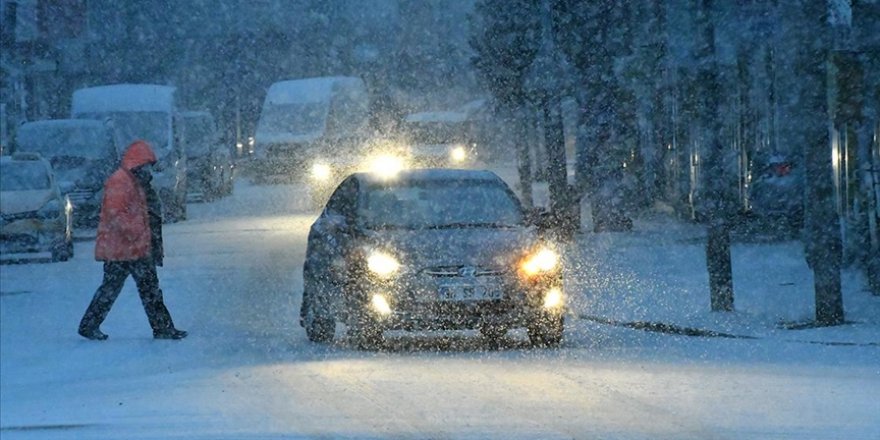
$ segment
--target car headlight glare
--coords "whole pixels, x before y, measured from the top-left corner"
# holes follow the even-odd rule
[[[559,267],[560,261],[559,255],[553,250],[547,248],[543,248],[527,258],[522,262],[521,267],[522,273],[529,277],[538,275],[543,273],[547,273],[555,270]]]
[[[392,256],[386,253],[380,252],[374,252],[367,257],[367,266],[370,271],[371,272],[381,278],[387,278],[393,276],[399,270],[400,266],[399,262]]]
[[[398,173],[404,169],[405,165],[403,160],[399,157],[391,155],[381,155],[372,159],[369,164],[369,171],[385,179],[390,179],[396,177]]]
[[[325,181],[329,179],[332,171],[329,165],[319,163],[313,165],[311,170],[311,174],[314,179],[321,181]]]
[[[450,156],[453,162],[460,162],[464,161],[467,157],[466,151],[463,146],[458,145],[453,148],[450,153]]]

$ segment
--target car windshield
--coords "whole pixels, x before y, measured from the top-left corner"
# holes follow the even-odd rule
[[[328,109],[327,102],[305,102],[301,103],[271,104],[264,109],[260,117],[260,125],[259,130],[268,133],[281,133],[299,135],[324,131]]]
[[[189,118],[185,118],[185,135],[186,151],[190,157],[199,156],[208,154],[212,145],[214,131],[211,123],[211,119],[203,117],[193,117]]]
[[[121,156],[125,150],[134,140],[145,140],[150,144],[157,156],[161,157],[169,153],[169,132],[170,128],[168,112],[107,112],[105,113],[85,113],[77,116],[81,118],[96,119],[112,118],[119,137],[119,143],[116,148]]]
[[[0,164],[0,191],[9,191],[45,190],[50,188],[50,177],[43,162],[29,162],[15,161]]]
[[[464,141],[465,135],[463,124],[445,123],[407,123],[406,128],[407,137],[412,145],[443,144],[456,143]]]
[[[82,157],[88,159],[101,159],[108,155],[111,139],[103,127],[94,125],[82,126],[65,126],[25,125],[20,128],[17,135],[17,143],[20,151],[34,152],[39,153],[46,158],[61,156],[69,156]]]
[[[367,229],[434,229],[480,227],[510,227],[522,224],[522,215],[520,207],[514,196],[500,184],[492,181],[472,180],[434,180],[375,186],[368,189],[359,208],[359,215]]]

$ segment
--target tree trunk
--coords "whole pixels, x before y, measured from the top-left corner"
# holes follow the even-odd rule
[[[512,116],[511,121],[513,125],[514,139],[515,145],[517,152],[517,165],[520,183],[520,189],[523,206],[528,210],[532,209],[534,205],[532,185],[532,164],[529,141],[527,141],[528,131],[526,124],[530,119],[527,114],[527,110],[522,108],[517,108],[512,111]]]
[[[697,25],[702,38],[698,47],[697,57],[698,63],[697,83],[700,90],[700,123],[706,155],[701,176],[701,184],[704,189],[699,205],[708,217],[708,234],[706,247],[707,267],[710,283],[710,300],[712,311],[734,311],[734,303],[730,242],[730,217],[734,211],[731,196],[730,180],[724,164],[724,149],[721,140],[721,91],[715,43],[715,28],[712,19],[712,0],[699,0],[699,6],[697,10]]]
[[[543,109],[544,125],[544,137],[545,141],[550,199],[550,208],[556,218],[562,218],[561,214],[568,208],[568,188],[563,126],[560,110],[560,101],[557,96],[547,99]]]
[[[829,30],[827,24],[828,11],[826,3],[809,0],[803,0],[800,9],[802,16],[800,27],[804,33],[801,41],[808,49],[799,53],[800,77],[802,82],[800,103],[803,111],[801,122],[806,170],[805,203],[806,216],[805,221],[806,258],[814,273],[815,304],[816,322],[821,325],[836,325],[845,322],[840,281],[842,250],[840,222],[834,201],[835,197],[832,179],[834,171],[830,151],[831,141],[828,126],[829,121],[828,102],[828,80]]]
[[[580,227],[580,213],[578,199],[568,182],[564,133],[561,102],[560,97],[553,97],[548,100],[544,110],[544,125],[545,141],[548,165],[548,174],[551,212],[555,220],[559,240],[568,241]]]

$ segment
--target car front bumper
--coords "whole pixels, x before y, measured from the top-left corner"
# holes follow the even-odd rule
[[[565,306],[564,299],[551,307],[545,307],[546,296],[553,289],[564,298],[561,277],[557,276],[545,278],[534,282],[522,281],[510,276],[463,280],[458,278],[441,279],[413,276],[385,282],[370,280],[359,283],[348,294],[351,316],[369,318],[384,330],[451,330],[474,329],[488,325],[509,327],[524,327],[538,318],[563,314]],[[448,280],[454,280],[454,285],[497,289],[501,294],[491,299],[482,298],[470,299],[442,299],[441,290]],[[381,296],[389,307],[385,310],[377,310],[373,302],[375,295]]]
[[[66,222],[62,216],[54,219],[27,218],[9,221],[3,219],[0,228],[0,253],[7,254],[16,253],[49,252],[61,246],[68,240]]]

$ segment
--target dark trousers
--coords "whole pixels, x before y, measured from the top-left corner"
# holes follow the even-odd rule
[[[164,304],[162,292],[158,285],[158,278],[155,265],[151,257],[132,261],[109,261],[104,263],[104,271],[103,282],[97,290],[80,323],[80,330],[97,329],[105,319],[115,301],[121,292],[126,278],[130,275],[134,278],[139,294],[150,324],[154,331],[173,328],[173,323],[169,312]]]

